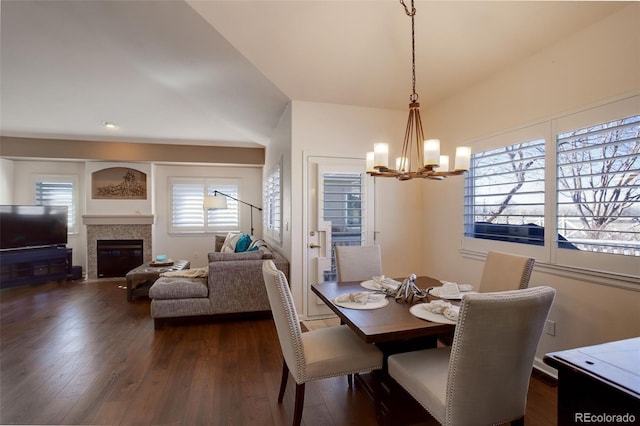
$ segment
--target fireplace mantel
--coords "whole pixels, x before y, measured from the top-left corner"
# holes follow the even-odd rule
[[[84,225],[149,225],[154,223],[154,215],[139,215],[82,215]]]

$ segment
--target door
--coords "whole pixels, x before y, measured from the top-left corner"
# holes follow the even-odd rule
[[[333,249],[335,245],[365,245],[374,243],[373,179],[365,173],[365,161],[358,159],[315,157],[309,157],[308,164],[307,235],[307,308],[306,312],[308,317],[331,315],[332,313],[309,288],[313,284],[336,280],[335,258]]]

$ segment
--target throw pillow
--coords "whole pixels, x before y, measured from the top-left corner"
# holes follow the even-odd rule
[[[243,234],[238,232],[230,232],[227,236],[222,246],[221,251],[222,252],[231,252],[231,253],[235,252],[235,248],[238,240]]]
[[[235,250],[234,250],[236,253],[241,252],[246,252],[249,247],[251,243],[251,236],[247,234],[242,234],[238,239],[236,243]]]

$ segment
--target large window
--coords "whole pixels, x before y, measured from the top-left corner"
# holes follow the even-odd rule
[[[227,197],[227,209],[204,210],[204,196],[213,195],[215,189],[234,198],[238,198],[238,186],[237,181],[226,179],[170,178],[171,192],[171,233],[217,232],[223,232],[240,231],[238,202]]]
[[[632,275],[640,274],[640,132],[639,97],[635,96],[481,140],[473,144],[472,165],[465,178],[464,248],[474,251],[500,250],[532,255],[542,262],[594,271],[604,271]]]
[[[557,228],[561,233],[581,250],[640,256],[640,115],[634,116],[567,132],[557,135]]]
[[[35,184],[35,204],[45,206],[66,206],[68,209],[68,234],[77,233],[77,213],[75,192],[76,180],[75,176],[40,175],[34,176]]]
[[[544,245],[544,212],[545,156],[544,139],[537,139],[472,154],[472,167],[466,180],[465,215],[465,236],[540,245]]]
[[[264,189],[263,218],[264,229],[263,233],[278,243],[282,243],[281,222],[281,213],[282,209],[281,198],[281,165],[280,161],[270,172],[265,180]]]

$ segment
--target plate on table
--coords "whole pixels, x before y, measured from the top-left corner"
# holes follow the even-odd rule
[[[457,295],[440,295],[440,291],[441,287],[433,287],[428,290],[428,294],[437,297],[441,299],[452,300],[461,300],[464,294],[468,294],[475,293],[474,291],[468,291],[462,292],[462,291]]]
[[[389,300],[385,297],[379,301],[371,302],[364,304],[359,303],[355,302],[337,302],[334,297],[333,303],[336,305],[344,308],[360,310],[368,310],[381,308],[389,304]],[[339,295],[335,298],[340,297]]]
[[[434,313],[428,310],[423,307],[424,303],[414,305],[409,309],[411,314],[418,318],[437,323],[448,324],[454,325],[458,322],[448,319],[441,314]]]
[[[368,280],[360,283],[360,286],[370,290],[378,291],[382,290],[382,287],[377,284],[372,280]]]

